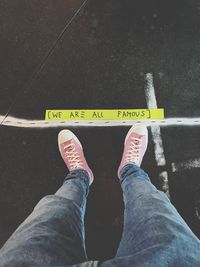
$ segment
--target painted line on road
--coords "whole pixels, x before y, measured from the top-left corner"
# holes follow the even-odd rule
[[[14,117],[12,116],[7,116],[6,119],[4,115],[0,115],[0,120],[2,123],[1,125],[5,126],[25,128],[53,128],[77,126],[107,127],[120,126],[132,126],[133,124],[137,124],[141,123],[146,125],[147,126],[158,126],[162,127],[169,126],[200,126],[200,117],[196,118],[169,118],[161,120],[124,120],[120,121],[104,120],[98,120],[100,121],[94,120],[95,121],[90,120],[88,121],[84,120],[65,121],[67,120],[56,121],[36,120],[32,120]]]
[[[172,172],[177,172],[181,171],[188,170],[195,168],[200,168],[200,158],[195,158],[197,159],[192,159],[182,162],[174,163],[174,162],[171,164],[172,168]]]
[[[195,207],[195,213],[196,217],[200,222],[200,208],[199,207]]]
[[[161,167],[166,166],[166,159],[164,153],[164,149],[163,144],[160,127],[159,125],[153,125],[152,124],[151,129],[152,138],[154,146],[154,151],[155,157],[157,164],[157,166]],[[148,72],[145,76],[145,95],[148,109],[156,109],[157,107],[157,103],[154,85],[153,80],[153,74]],[[168,179],[168,175],[167,171],[163,171],[159,173],[159,178],[162,183],[162,189],[170,198],[169,186]]]

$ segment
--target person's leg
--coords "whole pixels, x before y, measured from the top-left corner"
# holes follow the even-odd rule
[[[6,243],[0,251],[0,266],[31,266],[31,264],[40,264],[57,265],[78,263],[87,259],[84,242],[84,216],[86,203],[86,199],[89,189],[89,181],[87,173],[83,170],[77,170],[71,172],[67,177],[62,187],[53,195],[47,196],[39,202],[30,216],[23,222]]]
[[[121,163],[119,168],[118,173],[122,188],[125,207],[124,216],[124,227],[122,237],[116,256],[116,258],[125,260],[126,263],[138,266],[193,266],[198,262],[200,267],[200,256],[198,252],[200,248],[200,243],[198,239],[192,232],[164,193],[156,189],[152,184],[148,176],[140,167],[148,142],[148,135],[146,127],[139,126],[131,129],[126,138],[124,151]],[[194,265],[188,265],[190,263]]]
[[[85,248],[84,219],[86,204],[86,200],[89,190],[89,186],[93,180],[91,170],[85,167],[86,162],[82,151],[78,149],[80,144],[73,138],[73,144],[69,140],[69,133],[62,132],[59,138],[59,147],[63,158],[70,172],[67,176],[61,188],[54,195],[48,196],[42,199],[35,208],[31,215],[23,222],[6,243],[0,251],[0,266],[6,267],[39,265],[50,266],[66,265],[79,263],[87,260]],[[75,136],[70,135],[70,139]],[[63,142],[66,145],[62,146]]]
[[[147,174],[137,165],[128,164],[121,169],[120,178],[125,205],[124,218],[124,226],[122,238],[117,252],[116,257],[121,257],[133,255],[139,256],[140,253],[142,262],[148,260],[158,266],[163,266],[163,263],[157,264],[162,259],[166,261],[164,266],[168,266],[167,262],[173,264],[184,261],[186,257],[189,262],[198,259],[200,265],[200,256],[198,252],[200,248],[200,242],[187,225],[170,202],[167,196],[162,192],[156,189],[152,184]]]

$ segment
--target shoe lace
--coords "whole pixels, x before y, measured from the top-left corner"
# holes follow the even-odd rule
[[[141,145],[142,145],[141,140],[142,142],[141,138],[133,137],[132,137],[130,141],[130,145],[128,151],[126,159],[127,161],[136,162],[136,164],[139,160]]]
[[[68,160],[70,167],[71,168],[75,169],[76,168],[83,168],[83,163],[78,152],[77,152],[73,142],[69,143],[68,145],[64,146],[65,155]]]

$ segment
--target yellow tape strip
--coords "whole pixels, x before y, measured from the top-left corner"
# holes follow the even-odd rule
[[[164,119],[164,109],[160,108],[161,109],[125,109],[103,110],[46,110],[45,119],[46,120],[100,120],[137,120],[158,119]]]

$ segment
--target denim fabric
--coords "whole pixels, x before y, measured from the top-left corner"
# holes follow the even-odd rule
[[[121,241],[115,257],[105,262],[91,261],[87,261],[87,256],[85,246],[84,217],[87,197],[89,191],[89,178],[87,172],[83,170],[77,170],[69,173],[60,189],[53,195],[43,198],[37,205],[30,216],[24,221],[5,244],[0,251],[0,267],[48,267],[52,266],[57,267],[94,267],[98,266],[103,267],[110,267],[114,266],[125,267],[139,266],[148,267],[162,267],[166,266],[183,267],[200,267],[200,241],[192,232],[173,206],[165,194],[154,187],[151,182],[147,174],[140,168],[132,164],[128,164],[121,170],[119,179],[122,187],[125,206],[124,217],[124,227]]]
[[[164,267],[168,266],[173,267],[200,267],[200,241],[193,233],[178,213],[165,194],[154,187],[151,182],[147,174],[140,168],[134,165],[128,164],[120,171],[120,178],[125,206],[124,217],[124,227],[121,241],[118,249],[115,258],[98,265],[102,267],[112,266],[127,267],[133,266],[142,267]]]
[[[86,205],[86,200],[89,190],[89,178],[87,172],[83,170],[77,170],[69,173],[60,189],[53,195],[47,196],[40,201],[34,209],[32,213],[19,227],[5,244],[0,251],[0,267],[10,267],[49,266],[68,266],[87,261],[87,257],[85,247],[84,216]],[[96,262],[88,262],[86,266],[96,266]]]

